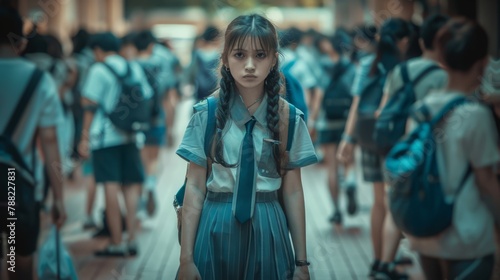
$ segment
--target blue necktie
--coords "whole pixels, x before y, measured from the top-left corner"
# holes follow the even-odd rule
[[[254,151],[252,131],[256,121],[253,117],[245,125],[246,129],[246,133],[244,137],[240,161],[240,165],[238,185],[237,189],[234,216],[240,223],[244,223],[252,217],[253,207],[252,203],[254,192],[254,178],[255,174]]]

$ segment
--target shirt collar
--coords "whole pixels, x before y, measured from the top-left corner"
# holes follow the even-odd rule
[[[231,117],[238,126],[242,126],[251,119],[252,116],[249,113],[243,101],[237,92],[233,92],[230,109]],[[267,94],[264,94],[264,97],[259,106],[253,115],[257,121],[259,123],[263,126],[267,125],[266,115],[267,117]]]

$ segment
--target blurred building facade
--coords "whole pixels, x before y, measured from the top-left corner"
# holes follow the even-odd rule
[[[0,0],[18,9],[23,16],[38,24],[40,32],[53,33],[64,41],[81,26],[92,32],[110,30],[121,36],[130,29],[149,28],[157,24],[176,24],[193,25],[200,31],[208,22],[223,26],[238,13],[251,10],[263,11],[282,28],[294,25],[304,29],[315,28],[327,32],[333,31],[335,27],[342,26],[351,28],[367,22],[378,25],[389,17],[399,17],[420,22],[425,15],[435,12],[466,16],[480,22],[487,30],[491,40],[490,51],[495,57],[500,57],[500,0],[215,0],[60,0]]]

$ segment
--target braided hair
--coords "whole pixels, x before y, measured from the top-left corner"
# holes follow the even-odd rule
[[[231,164],[225,161],[223,154],[223,150],[222,132],[230,116],[230,103],[231,97],[235,89],[235,82],[229,70],[224,65],[230,52],[234,48],[240,48],[247,37],[254,39],[254,44],[259,44],[268,53],[276,53],[279,49],[278,38],[276,29],[270,21],[259,15],[255,14],[238,16],[231,22],[226,30],[224,47],[221,58],[220,72],[221,76],[219,95],[216,111],[216,133],[211,143],[215,143],[214,151],[210,152],[210,157],[213,162],[220,164],[225,167],[234,167],[238,164]],[[282,75],[279,70],[279,62],[276,62],[265,80],[264,91],[267,96],[268,101],[266,118],[269,131],[272,139],[280,141],[280,94],[283,90]],[[281,171],[282,161],[282,151],[280,151],[280,145],[273,145],[273,155],[276,166],[276,170]]]

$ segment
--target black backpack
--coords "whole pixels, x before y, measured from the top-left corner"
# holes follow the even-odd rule
[[[205,61],[201,58],[199,54],[195,54],[196,72],[195,82],[196,86],[196,90],[195,95],[198,100],[202,100],[206,98],[216,90],[218,85],[218,78],[216,72],[217,67],[219,60],[217,57],[209,61]]]
[[[161,88],[159,82],[159,74],[161,71],[160,67],[156,65],[144,65],[140,64],[147,79],[148,83],[153,90],[153,96],[151,99],[151,121],[153,122],[160,115],[162,103],[162,97]]]
[[[29,213],[28,209],[35,204],[35,196],[36,178],[34,174],[36,160],[35,157],[35,142],[36,136],[32,141],[32,169],[29,168],[17,146],[13,142],[12,137],[15,132],[18,122],[22,119],[24,112],[27,107],[44,72],[39,69],[35,69],[30,79],[9,120],[5,129],[0,136],[0,179],[3,185],[0,197],[0,211],[8,214],[8,217],[21,219],[23,215]]]
[[[130,64],[127,62],[127,71],[124,76],[120,76],[112,67],[105,63],[104,64],[118,80],[121,88],[121,92],[114,108],[110,113],[103,110],[115,127],[127,133],[134,133],[149,130],[151,126],[152,106],[152,99],[145,96],[143,88],[140,80],[134,80],[132,76]]]
[[[343,63],[341,62],[332,70],[331,81],[325,92],[323,99],[322,106],[325,112],[327,120],[347,120],[352,102],[353,98],[351,94],[351,89],[354,78],[355,66],[351,62]]]
[[[406,132],[406,126],[411,106],[416,102],[416,98],[414,90],[415,85],[423,78],[433,71],[441,69],[438,65],[432,65],[425,69],[412,81],[410,80],[408,72],[408,66],[407,62],[401,63],[401,73],[403,82],[403,86],[392,96],[384,107],[376,121],[374,134],[373,136],[376,143],[381,151],[389,151]]]
[[[358,114],[354,134],[358,144],[362,148],[371,152],[378,153],[379,151],[377,146],[373,138],[376,120],[375,115],[376,110],[377,110],[383,96],[383,90],[387,74],[386,70],[379,70],[379,73],[371,77],[367,77],[366,85],[363,89],[360,96]],[[363,108],[362,104],[368,104],[370,105]]]

